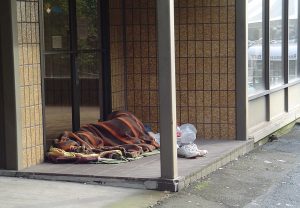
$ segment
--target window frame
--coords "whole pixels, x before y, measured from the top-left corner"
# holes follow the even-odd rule
[[[265,90],[260,90],[248,96],[249,101],[265,96],[268,104],[270,94],[284,89],[286,92],[286,102],[288,98],[287,96],[288,94],[288,88],[295,85],[300,84],[300,77],[289,81],[289,63],[288,52],[289,46],[288,42],[289,34],[289,0],[282,0],[282,23],[283,27],[282,51],[283,57],[282,55],[283,78],[284,82],[280,86],[272,87],[270,85],[270,43],[269,45],[270,39],[270,0],[263,0],[262,13],[263,11],[263,39],[262,46],[263,62],[264,80]],[[298,26],[297,31],[299,37],[300,31],[300,3],[298,3],[298,20],[297,22]],[[297,70],[300,74],[300,65],[299,56],[297,55]],[[300,54],[300,48],[299,39],[297,39],[297,53]]]

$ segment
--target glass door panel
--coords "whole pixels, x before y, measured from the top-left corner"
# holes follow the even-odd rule
[[[100,25],[100,0],[76,0],[77,40],[78,55],[77,56],[77,64],[78,72],[80,83],[80,92],[81,96],[80,107],[80,124],[82,125],[87,123],[96,122],[100,117],[100,96],[101,83],[100,79],[101,75],[101,56],[100,51],[101,45],[100,32],[101,34]]]
[[[59,0],[61,1],[53,0],[44,0],[44,12],[43,10],[44,16],[44,39],[45,49],[46,51],[50,51],[55,50],[53,51],[64,50],[69,50],[70,46],[70,37],[69,33],[70,29],[69,24],[69,11],[68,0]]]
[[[270,32],[269,30],[270,36],[270,67],[269,71],[270,81],[270,87],[273,88],[282,84],[283,84],[284,79],[282,78],[284,77],[283,68],[282,49],[283,43],[283,24],[282,20],[283,14],[282,0],[270,0]]]
[[[61,133],[66,130],[77,130],[79,126],[87,123],[96,122],[100,117],[100,110],[101,72],[101,51],[100,36],[101,32],[100,25],[100,0],[75,0],[71,1],[67,0],[43,0],[44,14],[44,32],[45,48],[44,55],[45,65],[44,80],[46,132],[47,145]]]
[[[265,89],[264,74],[265,73],[263,65],[264,60],[263,57],[263,45],[262,47],[263,39],[263,0],[248,0],[248,91],[250,96],[256,93]]]
[[[99,51],[94,53],[82,53],[78,55],[77,59],[77,63],[80,83],[80,92],[81,96],[80,111],[80,124],[82,125],[87,123],[96,122],[100,119],[100,89],[101,91],[100,82],[100,72],[101,64],[100,60],[100,55]]]
[[[100,36],[101,32],[100,25],[100,0],[88,0],[90,1],[82,0],[76,0],[77,30],[77,35],[78,41],[77,39],[78,50],[85,49],[100,49],[100,41],[101,43]]]
[[[72,119],[71,84],[70,61],[70,56],[69,52],[70,48],[70,40],[69,9],[68,0],[43,0],[44,28],[44,45],[45,49],[44,54],[45,66],[44,75],[45,119],[45,124],[46,144],[48,148],[51,144],[53,139],[57,138],[62,133],[66,130],[72,130]]]
[[[53,55],[45,55],[45,73],[44,82],[45,104],[45,119],[46,135],[47,147],[51,144],[52,140],[56,138],[58,135],[66,130],[72,130],[72,114],[71,91],[71,78],[69,68],[70,70],[70,56],[63,54],[57,54]]]
[[[298,59],[297,55],[298,49],[298,10],[299,6],[298,4],[298,0],[290,0],[289,3],[289,35],[288,48],[289,55],[288,53],[289,67],[289,81],[293,81],[300,78],[300,69],[298,69]]]

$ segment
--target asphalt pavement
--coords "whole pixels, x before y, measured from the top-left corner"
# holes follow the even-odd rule
[[[168,207],[177,208],[191,208],[195,207],[212,208],[242,207],[253,208],[268,208],[291,207],[300,208],[300,125],[297,124],[292,131],[285,135],[280,137],[277,141],[270,142],[239,158],[209,175],[206,179],[196,182],[181,192],[174,194],[170,194],[168,198],[157,203],[156,208],[163,208]]]

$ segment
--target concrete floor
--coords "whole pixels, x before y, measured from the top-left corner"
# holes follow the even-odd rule
[[[108,185],[112,186],[136,188],[149,189],[171,190],[174,188],[160,188],[160,183],[164,184],[169,182],[160,178],[160,155],[158,154],[140,159],[135,161],[115,165],[113,164],[58,164],[44,163],[16,172],[0,171],[1,175],[6,176],[19,176],[34,179],[42,179],[62,181],[80,182],[84,182],[92,184]],[[193,159],[178,158],[178,169],[179,175],[178,190],[186,186],[192,181],[201,178],[225,164],[245,153],[248,146],[252,144],[251,141],[236,141],[220,140],[216,141],[208,140],[197,140],[197,144],[199,148],[208,150],[208,153],[206,157],[200,157]],[[176,189],[176,186],[171,185]]]
[[[74,183],[62,182],[55,182],[36,180],[24,179],[18,178],[0,177],[0,207],[7,208],[60,208],[80,208],[84,207],[97,208],[107,207],[114,208],[139,208],[148,207],[154,204],[163,197],[166,193],[138,189],[118,188]]]
[[[154,178],[160,178],[160,154],[152,156],[143,158],[132,162],[115,165],[111,164],[57,164],[45,163],[41,164],[22,170],[24,172],[47,173],[65,174],[84,175],[102,176],[111,177]],[[225,155],[231,151],[245,144],[247,142],[239,141],[217,140],[197,140],[197,144],[199,148],[208,150],[208,153],[206,157],[199,157],[195,159],[190,159],[178,158],[179,176],[187,176],[217,159]]]
[[[187,186],[192,182],[205,176],[238,157],[253,149],[253,141],[236,141],[220,140],[216,141],[208,140],[196,140],[197,144],[199,148],[208,150],[208,153],[206,157],[200,157],[193,159],[178,158],[178,167],[179,177],[177,179],[173,180],[164,179],[160,177],[160,154],[139,159],[131,162],[119,164],[58,164],[44,163],[25,169],[18,171],[0,170],[0,176],[7,176],[22,177],[32,179],[38,179],[56,181],[64,181],[103,185],[110,186],[134,188],[158,190],[162,190],[177,191]]]
[[[125,163],[116,165],[108,164],[57,164],[43,163],[20,171],[16,173],[8,173],[4,172],[3,176],[12,176],[12,175],[31,178],[67,181],[80,182],[84,181],[89,183],[136,188],[159,189],[158,186],[161,181],[160,160],[160,154]],[[178,171],[180,187],[181,188],[187,185],[192,181],[199,179],[239,156],[250,150],[249,145],[252,141],[215,140],[203,140],[197,139],[196,143],[199,149],[204,149],[208,150],[207,156],[194,159],[190,159],[178,158]],[[71,109],[67,107],[46,107],[46,125],[47,139],[54,138],[58,133],[70,128]],[[82,107],[80,111],[84,112],[80,122],[84,123],[95,122],[97,119],[99,109],[94,107]]]

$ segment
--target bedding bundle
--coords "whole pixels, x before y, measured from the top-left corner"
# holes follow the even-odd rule
[[[53,141],[53,143],[46,155],[47,160],[54,163],[85,163],[102,161],[103,159],[126,160],[126,158],[137,158],[143,155],[143,154],[151,152],[159,148],[159,144],[146,131],[142,122],[131,113],[123,111],[112,112],[107,121],[99,122],[85,125],[81,127],[79,131],[75,132],[66,131]]]

